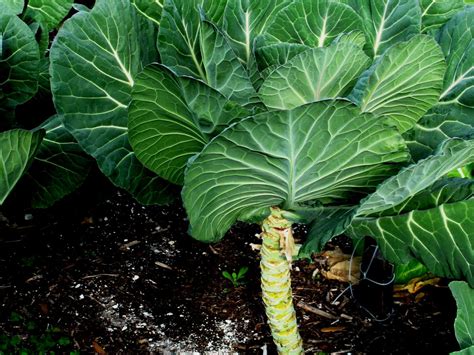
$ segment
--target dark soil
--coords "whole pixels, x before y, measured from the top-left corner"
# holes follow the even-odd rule
[[[222,242],[211,246],[194,241],[186,234],[187,222],[184,211],[177,205],[167,207],[141,206],[125,194],[114,190],[102,194],[97,203],[93,199],[76,206],[74,197],[49,210],[18,213],[3,211],[4,218],[0,223],[0,352],[11,353],[26,349],[35,352],[53,350],[62,353],[66,351],[109,353],[127,352],[210,351],[249,353],[275,353],[260,297],[258,252],[251,249],[251,243],[259,244],[257,226],[239,224],[232,229]],[[359,352],[379,354],[393,354],[448,353],[457,349],[453,328],[455,305],[448,289],[441,287],[424,290],[425,297],[418,301],[413,296],[396,303],[392,317],[386,322],[374,321],[347,292],[340,296],[347,284],[325,280],[315,273],[317,264],[299,260],[293,267],[293,288],[295,300],[330,313],[332,318],[323,317],[297,307],[297,316],[307,352]],[[223,271],[236,271],[245,266],[250,267],[242,286],[235,287],[221,275]],[[297,228],[296,235],[302,237],[305,228]],[[338,302],[331,304],[339,295]]]

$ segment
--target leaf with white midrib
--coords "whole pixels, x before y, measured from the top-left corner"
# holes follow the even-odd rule
[[[44,131],[40,130],[33,132],[20,129],[15,129],[0,133],[0,205],[2,205],[17,183],[30,166],[39,147],[44,136]]]
[[[427,33],[436,29],[443,25],[454,15],[464,7],[464,0],[420,0],[420,4],[422,12],[422,32]]]
[[[348,2],[363,19],[364,29],[367,39],[367,43],[366,48],[375,59],[383,54],[387,49],[398,42],[405,41],[415,35],[420,33],[421,21],[421,11],[418,0],[353,0]]]
[[[435,41],[430,37],[423,35],[411,37],[409,41],[396,44],[390,48],[380,57],[374,63],[360,78],[350,96],[351,100],[359,104],[362,111],[390,117],[402,133],[409,130],[438,100],[446,67],[443,54]]]
[[[264,33],[267,43],[277,43],[282,42],[302,44],[311,47],[321,47],[329,45],[338,35],[356,30],[362,30],[362,23],[360,18],[354,10],[347,5],[333,1],[325,0],[320,0],[316,1],[299,1],[293,2],[276,14],[275,18]]]
[[[303,207],[307,204],[327,203],[353,199],[376,186],[383,179],[397,169],[397,163],[406,161],[408,157],[403,141],[395,130],[386,126],[379,118],[369,114],[361,114],[357,108],[347,101],[321,101],[286,111],[276,111],[257,115],[244,120],[230,127],[210,142],[188,167],[183,192],[184,203],[190,219],[192,234],[195,238],[209,242],[218,240],[233,223],[244,216],[249,219],[248,213],[266,207],[278,205],[290,210]]]
[[[345,94],[348,88],[352,86],[364,69],[370,65],[370,60],[360,48],[350,43],[336,43],[328,47],[310,49],[294,57],[289,61],[272,72],[262,84],[259,93],[261,100],[267,107],[281,109],[289,109],[318,100],[341,97]]]
[[[474,109],[474,101],[472,93],[474,86],[474,48],[473,44],[474,12],[474,6],[467,6],[464,10],[456,14],[440,31],[438,35],[438,41],[446,57],[447,65],[448,66],[444,80],[444,86],[441,94],[440,99],[442,105],[449,105],[469,107]]]
[[[155,39],[156,33],[154,25],[137,13],[128,0],[98,0],[90,12],[80,12],[65,22],[55,39],[50,53],[51,61],[52,91],[57,111],[61,114],[66,128],[74,136],[85,151],[97,159],[99,167],[111,180],[114,184],[127,190],[144,203],[168,202],[172,197],[166,192],[170,188],[169,184],[158,178],[138,162],[130,146],[127,133],[127,111],[135,76],[149,63],[156,59]]]

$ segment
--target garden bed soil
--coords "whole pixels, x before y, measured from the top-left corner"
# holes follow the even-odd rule
[[[106,353],[201,352],[275,353],[260,296],[258,251],[252,249],[251,244],[259,244],[257,225],[237,224],[220,243],[209,245],[192,240],[187,234],[187,218],[179,203],[168,207],[141,206],[124,193],[114,190],[104,192],[96,199],[83,190],[81,204],[76,204],[78,194],[48,210],[24,211],[4,211],[0,227],[0,343],[6,353],[23,349]],[[307,351],[311,353],[323,352],[393,354],[447,353],[458,349],[453,332],[455,304],[446,286],[423,289],[424,296],[410,296],[395,303],[394,313],[387,322],[377,322],[368,315],[347,292],[340,296],[347,284],[323,279],[317,272],[318,264],[299,260],[292,266],[293,290],[301,332]],[[221,275],[223,271],[236,271],[245,266],[249,268],[243,285],[236,287]],[[295,232],[296,238],[304,238],[304,228],[298,227]],[[322,316],[311,311],[311,306],[328,313]]]

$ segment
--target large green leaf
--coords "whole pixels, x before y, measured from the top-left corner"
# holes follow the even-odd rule
[[[461,348],[462,349],[469,349],[473,350],[474,342],[474,289],[465,282],[461,281],[454,281],[449,284],[449,287],[456,301],[457,307],[457,314],[454,326],[456,337]]]
[[[165,0],[159,35],[159,47],[162,63],[179,75],[187,75],[202,80],[207,84],[227,97],[241,104],[245,104],[255,101],[256,94],[248,73],[233,50],[227,39],[214,24],[205,19],[206,15],[204,13],[206,7],[200,11],[198,7],[202,0]],[[218,3],[221,7],[225,5],[223,1],[213,0],[202,5],[209,6]]]
[[[164,0],[164,5],[158,39],[158,45],[162,62],[179,75],[188,75],[206,81],[206,76],[200,48],[200,34],[201,20],[198,7],[202,1],[198,0]]]
[[[257,36],[263,33],[279,11],[289,4],[291,0],[271,0],[263,1],[241,0],[235,0],[233,1],[228,1],[225,10],[223,20],[223,28],[229,39],[232,47],[242,62],[248,65],[252,59],[252,54],[254,50],[254,41]]]
[[[292,3],[275,15],[274,21],[270,24],[265,32],[265,36],[268,43],[274,43],[283,42],[303,44],[312,47],[322,47],[330,44],[339,34],[356,30],[362,30],[362,21],[352,8],[344,4],[333,1],[325,0],[312,1],[310,0],[300,0]]]
[[[0,13],[3,14],[8,14],[17,15],[22,13],[24,6],[24,0],[1,0],[0,3]]]
[[[169,186],[140,164],[129,145],[127,132],[128,116],[127,112],[135,76],[156,57],[155,42],[155,26],[138,14],[128,0],[98,0],[90,12],[81,11],[66,22],[56,37],[51,50],[51,86],[57,111],[62,115],[65,125],[86,152],[95,157],[101,170],[118,186],[126,189],[143,203],[168,202],[172,197],[167,193]]]
[[[33,188],[31,199],[32,208],[45,208],[50,206],[79,187],[86,178],[90,169],[92,161],[83,151],[70,133],[66,130],[61,122],[58,115],[52,117],[40,126],[45,130],[46,134],[36,154],[32,165],[26,175]]]
[[[415,35],[420,33],[421,23],[421,11],[418,0],[349,0],[350,4],[362,18],[367,39],[367,43],[366,48],[373,57],[377,57],[381,55],[391,46],[399,42],[405,41]]]
[[[49,30],[56,29],[69,12],[72,7],[73,0],[29,0],[27,7],[26,16],[30,16],[39,22],[45,23]]]
[[[411,130],[406,133],[406,137],[415,160],[427,156],[444,140],[451,137],[462,137],[474,134],[474,50],[473,39],[474,17],[474,8],[470,7],[464,10],[452,18],[441,30],[437,37],[447,61],[447,68],[444,78],[443,91],[441,95],[439,104],[432,108]]]
[[[428,32],[436,29],[440,27],[445,24],[448,20],[464,7],[464,3],[463,0],[420,0],[420,4],[422,12],[422,32]]]
[[[150,169],[162,177],[174,183],[183,184],[184,170],[189,158],[201,151],[211,136],[215,135],[237,118],[249,115],[249,111],[231,102],[216,91],[200,81],[187,77],[177,77],[161,65],[150,65],[137,77],[136,84],[132,93],[132,100],[129,110],[129,137],[133,148],[139,160]]]
[[[259,94],[262,101],[267,107],[281,109],[290,109],[311,102],[329,98],[334,98],[344,95],[355,82],[364,69],[370,65],[370,60],[360,48],[350,43],[337,43],[328,47],[310,49],[296,56],[270,74],[263,83],[260,89]]]
[[[5,109],[12,108],[29,100],[36,92],[38,88],[38,79],[39,49],[35,39],[34,35],[27,25],[16,16],[0,14],[0,87],[0,108]]]
[[[450,139],[440,146],[436,154],[418,162],[402,170],[396,175],[387,180],[378,187],[377,191],[364,200],[358,212],[359,216],[369,215],[393,208],[403,204],[413,196],[419,193],[430,186],[435,182],[445,176],[455,168],[466,165],[474,160],[474,140]]]
[[[411,130],[405,132],[404,136],[411,152],[412,158],[416,161],[432,154],[441,143],[447,139],[457,137],[474,137],[474,116],[472,108],[462,107],[457,108],[450,105],[437,105],[419,120]]]
[[[351,95],[351,99],[359,105],[363,112],[369,112],[390,117],[402,133],[409,130],[438,100],[443,84],[443,78],[446,67],[443,54],[435,41],[430,36],[421,35],[412,37],[409,41],[397,44],[386,51],[358,81]]]
[[[263,78],[266,78],[273,70],[287,62],[297,55],[311,48],[303,44],[281,42],[281,43],[266,44],[264,36],[256,37],[255,46],[255,55],[258,68]]]
[[[0,133],[0,206],[5,200],[13,189],[18,181],[29,167],[39,147],[44,136],[44,131],[40,130],[36,132],[27,131],[25,130],[16,129]]]
[[[440,99],[442,105],[458,105],[474,109],[474,46],[473,42],[474,26],[474,6],[469,6],[452,18],[441,30],[438,37],[438,41],[446,57],[447,65],[447,70],[444,79],[444,84]]]
[[[400,171],[397,175],[382,183],[375,192],[363,201],[350,227],[350,233],[358,237],[369,236],[374,237],[387,259],[395,264],[406,263],[416,257],[435,275],[453,278],[466,278],[470,284],[474,284],[474,220],[472,212],[474,205],[474,181],[467,179],[441,179],[450,171],[474,161],[474,140],[451,139],[445,142],[434,155]]]
[[[415,258],[421,261],[434,275],[458,279],[465,279],[474,286],[474,218],[472,212],[474,205],[474,198],[451,203],[441,204],[437,207],[425,210],[413,210],[407,213],[391,216],[358,218],[354,219],[351,225],[351,233],[360,236],[371,236],[375,238],[385,257],[391,262],[397,264],[409,262]]]
[[[409,158],[403,141],[395,129],[386,126],[380,118],[370,114],[361,114],[357,107],[346,101],[321,101],[287,111],[279,111],[263,113],[242,121],[226,130],[208,144],[187,169],[183,197],[190,221],[193,236],[200,240],[211,242],[220,239],[230,226],[244,215],[247,220],[249,212],[265,207],[281,206],[288,211],[309,205],[340,202],[355,199],[374,188],[378,183],[398,169],[398,162],[404,162]]]
[[[160,25],[161,17],[163,6],[163,0],[131,0],[131,2],[135,7],[139,13],[140,13],[151,21],[155,22],[156,25]]]
[[[257,95],[250,79],[248,72],[241,64],[224,35],[210,22],[203,20],[201,24],[200,37],[201,51],[206,77],[205,82],[210,86],[229,98],[238,103],[244,105],[257,102]]]

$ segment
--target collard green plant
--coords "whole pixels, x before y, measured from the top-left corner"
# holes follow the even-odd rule
[[[51,105],[48,50],[49,44],[49,33],[58,27],[61,22],[71,9],[72,1],[66,0],[43,1],[39,0],[23,1],[1,0],[0,5],[1,11],[0,24],[0,130],[2,137],[0,144],[3,168],[0,173],[0,205],[4,203],[7,197],[19,182],[21,189],[26,188],[30,191],[32,198],[27,197],[33,207],[48,207],[78,187],[86,177],[90,166],[90,161],[82,152],[75,140],[65,130],[58,115],[45,122],[41,122],[49,116],[28,118],[25,123],[25,113],[17,115],[18,110],[23,106],[31,105],[31,112],[24,109],[19,110],[33,116],[36,114],[35,107]]]
[[[302,347],[292,303],[289,270],[294,248],[291,226],[294,221],[311,223],[311,233],[300,254],[305,256],[320,249],[332,236],[346,232],[357,238],[368,234],[376,238],[388,259],[399,264],[417,258],[432,272],[443,276],[466,279],[472,284],[472,182],[446,176],[454,169],[462,168],[473,161],[472,44],[473,8],[456,1],[392,0],[302,0],[270,1],[185,0],[98,0],[91,11],[80,11],[63,25],[51,49],[51,84],[56,107],[65,127],[115,184],[129,191],[144,203],[166,202],[171,198],[172,184],[183,185],[182,195],[189,218],[191,236],[206,242],[216,242],[238,220],[257,222],[262,226],[261,266],[263,298],[276,344],[281,353],[302,353]]]

